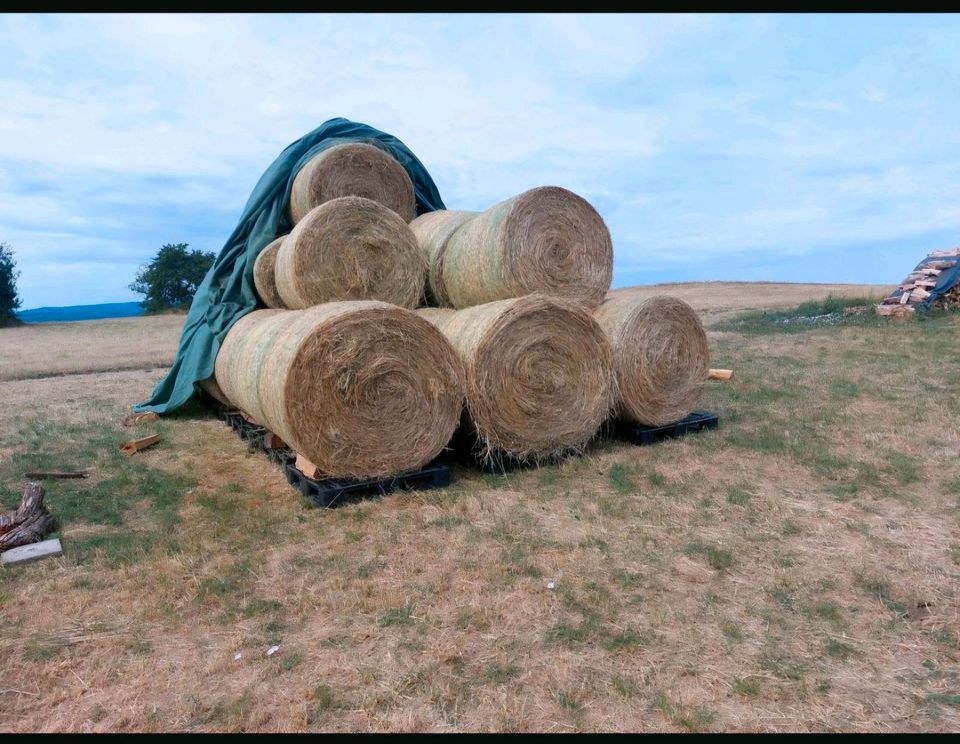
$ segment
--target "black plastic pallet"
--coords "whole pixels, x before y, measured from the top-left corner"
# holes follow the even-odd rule
[[[450,482],[450,468],[436,461],[415,472],[390,477],[357,481],[351,480],[317,480],[307,477],[296,467],[295,462],[288,462],[283,469],[289,483],[318,506],[324,508],[332,508],[361,498],[386,494],[399,489],[410,489],[427,490],[449,486]]]
[[[672,438],[707,429],[717,429],[719,425],[719,418],[717,414],[705,411],[696,411],[678,422],[656,427],[652,427],[624,421],[614,421],[608,428],[613,435],[637,445],[649,445],[668,438]]]
[[[349,480],[319,480],[307,477],[296,466],[296,454],[289,448],[264,448],[264,439],[269,430],[250,422],[237,412],[228,411],[224,413],[224,420],[241,439],[264,451],[273,463],[279,467],[291,485],[317,505],[324,508],[331,508],[366,497],[382,495],[398,489],[415,489],[425,490],[450,486],[450,471],[448,466],[436,461],[417,471],[392,477],[359,481]]]

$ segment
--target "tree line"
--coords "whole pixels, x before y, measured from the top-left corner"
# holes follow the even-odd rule
[[[149,263],[141,267],[129,287],[132,291],[144,297],[142,303],[146,312],[151,313],[188,309],[198,287],[215,259],[215,253],[190,248],[188,243],[164,244]],[[21,273],[17,270],[13,248],[3,241],[0,245],[0,326],[18,323],[16,312],[22,305],[16,283]]]

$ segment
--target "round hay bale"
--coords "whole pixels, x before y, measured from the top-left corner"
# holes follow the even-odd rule
[[[417,307],[423,295],[426,278],[426,264],[411,229],[397,214],[371,199],[349,196],[328,201],[311,210],[282,242],[277,253],[275,272],[276,287],[284,304],[291,309],[300,309],[327,302],[346,300],[379,300],[409,308]]]
[[[238,361],[251,334],[262,326],[265,319],[278,315],[283,315],[282,311],[275,309],[266,309],[252,312],[240,318],[231,328],[221,344],[216,357],[213,377],[221,393],[231,404],[252,416],[252,411],[247,407],[249,401],[242,401],[239,393],[242,378],[246,373],[245,369],[240,367]]]
[[[279,436],[287,444],[333,478],[381,477],[419,468],[434,459],[448,443],[460,419],[463,402],[462,368],[455,353],[439,330],[410,311],[386,303],[345,301],[320,305],[301,311],[256,311],[243,319],[260,316],[231,330],[220,351],[226,358],[217,360],[217,379],[228,379],[234,403]]]
[[[277,254],[285,236],[281,236],[269,243],[258,255],[255,261],[253,274],[256,291],[262,302],[269,308],[285,308],[284,304],[277,289],[275,277],[275,266]]]
[[[441,289],[452,307],[463,308],[496,300],[537,293],[574,300],[592,308],[600,304],[609,288],[612,276],[613,254],[610,234],[602,218],[587,201],[570,191],[557,187],[542,187],[530,190],[496,205],[466,222],[449,237],[439,261]]]
[[[479,212],[455,210],[438,210],[423,214],[412,221],[409,225],[417,240],[428,266],[428,286],[434,302],[441,307],[450,305],[442,281],[442,263],[445,247],[453,233],[471,219],[480,214]]]
[[[618,412],[621,417],[649,426],[665,425],[681,419],[693,412],[701,397],[708,373],[709,357],[706,334],[697,313],[684,301],[667,295],[647,298],[615,297],[611,296],[593,314],[610,340],[613,349],[618,391]]]
[[[464,366],[468,417],[487,458],[502,453],[521,460],[542,460],[584,447],[610,412],[615,398],[611,348],[604,334],[590,313],[575,303],[539,295],[528,296],[498,301],[457,311],[429,309],[415,311],[438,326],[457,351]]]
[[[230,402],[219,386],[216,381],[215,376],[212,376],[199,382],[199,385],[205,392],[225,406],[233,406]]]
[[[309,160],[298,172],[291,187],[289,213],[292,222],[296,224],[313,208],[329,200],[345,196],[360,196],[374,200],[395,212],[407,223],[414,218],[416,206],[413,182],[404,167],[388,153],[373,145],[364,143],[344,143],[328,148]]]

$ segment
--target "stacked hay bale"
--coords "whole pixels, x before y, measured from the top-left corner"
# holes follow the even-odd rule
[[[266,309],[250,313],[235,324],[221,346],[214,375],[203,387],[269,428],[330,477],[381,477],[423,466],[448,444],[459,421],[485,456],[538,461],[583,448],[611,413],[651,426],[681,418],[695,407],[707,375],[705,334],[694,312],[684,303],[673,298],[608,299],[613,263],[611,235],[597,211],[583,198],[558,186],[532,189],[481,212],[441,210],[415,217],[414,188],[404,167],[373,145],[352,143],[333,146],[310,160],[293,179],[288,212],[294,229],[265,246],[254,263],[254,283]]]

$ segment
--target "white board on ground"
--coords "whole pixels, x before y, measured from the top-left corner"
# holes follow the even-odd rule
[[[24,564],[50,557],[57,557],[63,555],[62,547],[59,539],[55,538],[10,549],[0,554],[0,564],[7,566]]]

